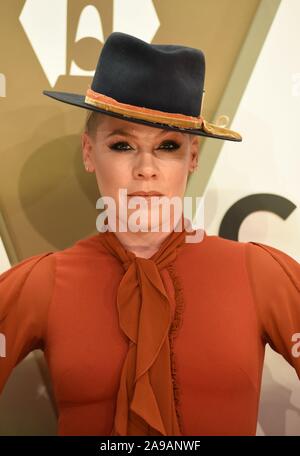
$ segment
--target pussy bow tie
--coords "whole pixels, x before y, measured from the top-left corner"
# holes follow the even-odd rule
[[[120,327],[129,340],[129,348],[122,369],[117,399],[113,430],[111,435],[181,435],[176,412],[171,370],[170,347],[168,335],[172,320],[172,308],[159,271],[175,261],[178,249],[184,244],[187,232],[183,229],[182,231],[173,231],[165,238],[157,252],[147,259],[138,256],[124,248],[114,232],[108,231],[102,234],[103,243],[110,252],[122,262],[125,272],[119,284],[117,295],[117,304]]]

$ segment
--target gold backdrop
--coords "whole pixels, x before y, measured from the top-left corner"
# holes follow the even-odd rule
[[[78,0],[2,0],[0,4],[0,155],[0,237],[3,241],[11,264],[41,252],[65,248],[79,239],[96,233],[96,200],[99,196],[94,175],[86,173],[82,163],[80,138],[86,111],[50,99],[41,94],[44,89],[80,93],[84,94],[92,78],[92,72],[105,39],[113,31],[123,31],[155,43],[181,44],[202,49],[206,56],[206,76],[203,115],[212,121],[257,10],[261,2],[257,0],[98,0],[91,1]],[[32,353],[16,368],[0,398],[0,434],[55,434],[56,420],[47,370],[40,353]],[[209,166],[202,169],[202,182],[208,179]],[[268,17],[274,14],[276,1],[269,5]],[[200,149],[204,139],[200,137]],[[209,161],[212,166],[215,155]]]

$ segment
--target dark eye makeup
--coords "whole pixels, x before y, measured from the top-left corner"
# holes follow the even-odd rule
[[[159,149],[170,150],[175,150],[179,148],[180,148],[180,144],[176,141],[172,140],[164,140],[159,147]],[[131,148],[127,141],[118,141],[108,146],[110,149],[115,150],[121,151],[122,150],[130,150]]]

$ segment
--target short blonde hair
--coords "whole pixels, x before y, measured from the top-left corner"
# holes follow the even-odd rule
[[[87,110],[87,114],[84,127],[84,132],[86,132],[91,138],[95,139],[97,128],[100,123],[101,123],[102,117],[103,116],[101,112],[97,112],[92,110]]]

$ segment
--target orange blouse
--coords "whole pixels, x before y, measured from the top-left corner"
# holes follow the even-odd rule
[[[300,264],[282,251],[261,243],[232,241],[216,236],[206,235],[200,243],[185,243],[171,266],[159,271],[171,303],[174,319],[171,348],[173,381],[176,400],[176,409],[183,435],[255,435],[256,429],[264,354],[266,342],[295,368],[300,380],[300,348],[294,349],[297,343],[294,335],[300,332]],[[98,234],[78,241],[72,246],[60,251],[43,253],[27,258],[0,275],[0,331],[6,338],[6,357],[0,357],[0,394],[14,367],[31,351],[38,348],[43,350],[48,365],[59,415],[57,435],[111,435],[121,372],[128,348],[128,342],[119,325],[116,303],[116,293],[124,272],[120,261],[106,250],[102,242],[105,233]],[[178,307],[175,297],[179,292],[183,305]]]

